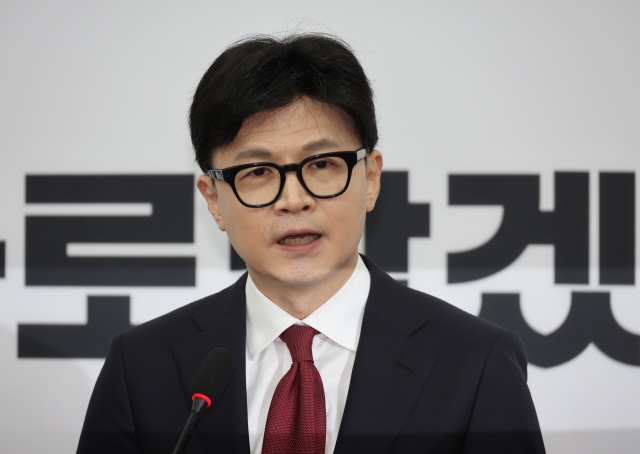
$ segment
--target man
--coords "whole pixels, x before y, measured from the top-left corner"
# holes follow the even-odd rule
[[[435,298],[400,285],[356,250],[364,229],[366,213],[373,210],[380,187],[382,156],[376,149],[377,133],[372,91],[363,70],[347,45],[329,35],[299,35],[286,38],[252,37],[235,44],[220,55],[205,74],[196,90],[190,114],[191,133],[197,160],[204,173],[196,182],[216,223],[246,263],[248,272],[230,287],[121,334],[114,339],[90,403],[78,449],[79,453],[170,453],[190,412],[189,388],[204,357],[214,347],[226,347],[237,359],[235,372],[217,407],[200,418],[186,452],[263,453],[544,453],[535,410],[526,383],[526,358],[520,338]]]

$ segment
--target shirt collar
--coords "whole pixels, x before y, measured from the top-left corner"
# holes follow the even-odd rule
[[[270,300],[258,289],[249,275],[245,287],[247,310],[247,343],[251,358],[255,358],[259,353],[280,336],[283,331],[297,323],[302,323],[312,327],[323,334],[332,341],[344,348],[355,351],[357,347],[364,310],[370,287],[370,273],[359,255],[357,263],[354,271],[348,280],[333,296],[307,317],[302,320],[293,317]]]

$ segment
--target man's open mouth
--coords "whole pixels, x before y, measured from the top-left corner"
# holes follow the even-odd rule
[[[278,244],[287,245],[307,244],[319,238],[322,235],[316,234],[300,234],[298,235],[290,235],[278,241]]]

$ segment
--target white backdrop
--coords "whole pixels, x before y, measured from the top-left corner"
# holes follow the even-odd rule
[[[6,246],[5,277],[0,279],[0,452],[74,452],[92,386],[102,365],[102,359],[18,358],[18,324],[82,324],[87,322],[87,295],[129,295],[131,324],[138,324],[227,286],[241,274],[229,268],[229,247],[225,236],[218,231],[195,190],[195,240],[186,244],[68,244],[68,256],[196,256],[196,285],[188,287],[27,285],[25,274],[25,231],[26,215],[150,215],[148,205],[25,203],[26,175],[165,174],[196,174],[186,122],[187,110],[197,82],[214,58],[230,43],[246,34],[280,32],[297,28],[337,33],[354,46],[376,91],[384,169],[408,172],[409,202],[430,204],[430,236],[410,239],[408,271],[394,274],[416,288],[440,297],[472,313],[479,313],[482,293],[519,293],[526,322],[539,333],[549,334],[562,325],[569,311],[572,292],[608,292],[617,325],[632,335],[640,335],[640,292],[636,283],[621,285],[599,284],[599,172],[639,172],[640,166],[640,3],[632,1],[432,2],[333,1],[313,2],[281,0],[269,2],[157,2],[3,1],[0,6],[0,240]],[[527,174],[540,176],[540,211],[554,211],[554,172],[587,172],[589,180],[589,283],[554,283],[554,248],[550,244],[530,245],[512,265],[486,278],[462,283],[447,283],[447,253],[471,250],[490,240],[503,221],[500,206],[454,206],[449,203],[449,176],[460,174]],[[613,359],[591,344],[580,355],[553,367],[529,366],[529,382],[549,453],[637,452],[640,441],[640,366]],[[635,232],[640,223],[635,210]]]

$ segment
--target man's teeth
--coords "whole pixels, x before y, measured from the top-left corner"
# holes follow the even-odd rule
[[[305,244],[313,241],[319,238],[321,236],[318,234],[307,234],[305,235],[295,235],[289,236],[283,239],[278,241],[279,244],[290,245],[301,244]]]

